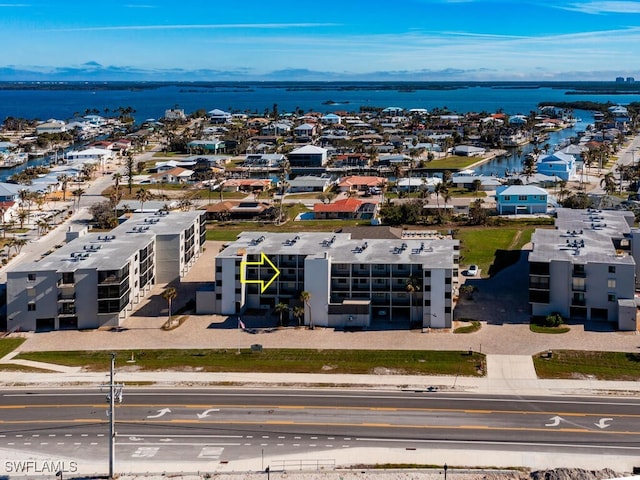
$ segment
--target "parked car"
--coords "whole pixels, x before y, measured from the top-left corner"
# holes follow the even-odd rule
[[[478,266],[474,264],[471,264],[465,272],[465,276],[476,276],[478,273]]]

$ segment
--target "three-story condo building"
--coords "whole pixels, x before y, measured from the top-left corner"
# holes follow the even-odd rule
[[[119,325],[148,293],[153,284],[177,282],[188,272],[201,252],[205,237],[205,220],[204,211],[192,212],[160,212],[153,214],[136,214],[108,233],[88,234],[78,238],[38,261],[20,264],[7,274],[7,315],[8,329],[26,331],[56,329],[82,329]]]
[[[640,248],[640,231],[631,228],[635,219],[631,212],[610,211],[590,209],[585,210],[557,209],[556,229],[537,229],[532,237],[533,249],[529,256],[529,299],[533,316],[545,316],[556,312],[567,318],[613,322],[620,330],[636,330],[636,308],[634,299],[637,263],[634,258],[634,249]]]
[[[306,324],[330,327],[368,327],[374,321],[394,322],[399,326],[420,326],[424,328],[451,328],[458,282],[459,241],[450,239],[436,240],[403,239],[395,240],[354,240],[349,233],[287,233],[245,232],[216,256],[215,311],[221,314],[239,314],[248,309],[271,309],[279,303],[300,307],[300,294],[304,291],[309,293],[304,319]]]

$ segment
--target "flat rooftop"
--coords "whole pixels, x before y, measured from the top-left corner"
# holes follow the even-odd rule
[[[18,264],[8,272],[9,276],[13,272],[51,271],[68,272],[84,269],[108,270],[121,268],[131,255],[148,245],[156,236],[167,235],[176,235],[193,224],[204,212],[200,211],[185,212],[151,213],[132,214],[127,220],[109,232],[91,233],[81,236],[39,260]]]
[[[529,261],[537,262],[562,261],[568,261],[572,263],[614,263],[635,264],[633,257],[626,252],[616,249],[614,239],[622,239],[630,234],[634,216],[628,212],[590,209],[584,210],[558,209],[557,214],[556,229],[537,229],[532,237],[533,249],[529,256]]]
[[[332,258],[333,263],[392,264],[420,264],[433,268],[453,268],[459,245],[459,240],[399,239],[352,239],[350,233],[284,233],[242,232],[237,240],[227,246],[218,256],[229,258],[236,257],[239,252],[246,251],[248,255],[264,253],[268,255],[293,255],[320,258],[327,254]]]

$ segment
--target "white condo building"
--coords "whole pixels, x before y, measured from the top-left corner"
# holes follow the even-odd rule
[[[108,233],[89,233],[74,240],[38,261],[19,264],[7,274],[7,327],[9,331],[22,331],[97,328],[103,326],[118,326],[148,293],[153,284],[179,282],[190,269],[201,253],[205,237],[205,216],[202,211],[192,212],[159,212],[152,214],[136,214]]]
[[[400,326],[420,326],[424,328],[451,328],[458,281],[459,240],[446,239],[355,240],[348,233],[287,233],[245,232],[218,254],[215,261],[215,312],[224,315],[240,314],[249,308],[271,310],[278,302],[299,307],[301,291],[310,292],[309,307],[305,309],[305,323],[328,327],[368,327],[375,321],[393,322]],[[281,272],[263,292],[258,280],[268,282],[276,272],[263,258],[263,254]]]
[[[635,218],[632,212],[613,211],[591,209],[583,210],[557,209],[556,229],[537,229],[532,238],[533,249],[529,256],[529,298],[532,316],[544,316],[557,312],[565,318],[609,322],[614,323],[619,330],[636,330],[636,303],[634,298],[638,273],[638,260],[640,253],[640,230],[632,228]]]

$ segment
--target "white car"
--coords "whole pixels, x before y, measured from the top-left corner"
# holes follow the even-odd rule
[[[479,270],[477,265],[474,264],[469,266],[465,273],[465,276],[475,276],[478,274],[478,270]]]

